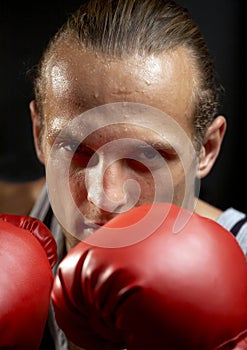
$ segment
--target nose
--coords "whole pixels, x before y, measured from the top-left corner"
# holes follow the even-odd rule
[[[109,165],[100,164],[88,170],[86,183],[87,185],[87,199],[95,205],[100,209],[109,212],[119,212],[126,204],[128,200],[128,196],[124,189],[124,185],[126,180],[126,176],[121,160],[118,160]]]

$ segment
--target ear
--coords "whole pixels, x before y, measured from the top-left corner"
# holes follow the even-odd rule
[[[44,164],[44,161],[43,152],[41,148],[40,136],[41,134],[41,119],[39,114],[38,111],[36,103],[34,100],[32,100],[29,105],[30,112],[32,121],[32,126],[34,141],[35,148],[37,156],[41,163]]]
[[[199,162],[197,172],[197,177],[201,179],[201,178],[205,177],[209,173],[213,166],[219,154],[226,129],[226,119],[222,116],[217,116],[213,121],[206,131],[202,148],[200,154],[199,158]]]

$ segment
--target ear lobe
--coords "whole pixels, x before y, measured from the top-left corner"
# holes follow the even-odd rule
[[[44,164],[44,161],[43,152],[41,148],[40,136],[41,130],[41,119],[38,112],[36,102],[33,100],[32,100],[29,105],[30,112],[32,121],[32,126],[34,141],[35,148],[37,156],[41,163]]]
[[[203,145],[200,154],[199,158],[199,162],[197,172],[197,178],[201,178],[205,177],[209,173],[213,166],[217,158],[221,148],[222,143],[226,130],[226,119],[222,116],[217,116],[207,130],[205,134]]]

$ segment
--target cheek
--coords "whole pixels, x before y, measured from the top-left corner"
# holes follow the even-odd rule
[[[182,205],[183,202],[188,199],[185,197],[194,198],[194,190],[193,192],[194,184],[194,175],[190,172],[186,173],[183,166],[181,162],[177,161],[178,162],[170,163],[167,167],[154,171],[151,173],[140,176],[135,179],[139,184],[141,188],[141,194],[140,199],[138,204],[140,205],[145,203],[149,203],[154,201],[161,202],[173,202],[178,205]]]
[[[193,210],[194,201],[195,195],[195,182],[196,170],[192,165],[186,169],[183,167],[182,163],[179,163],[179,164],[176,168],[172,170],[174,185],[174,196],[173,203],[179,206],[185,207],[188,209]]]
[[[81,206],[82,202],[87,198],[87,192],[85,182],[85,174],[83,171],[79,171],[77,172],[70,172],[69,181],[69,185],[72,197],[77,207]]]
[[[158,170],[154,170],[148,173],[145,173],[145,175],[139,176],[135,179],[138,183],[141,189],[141,194],[140,198],[139,205],[147,203],[156,202],[163,202],[165,201],[170,202],[173,200],[174,192],[174,181],[172,173],[167,166],[166,168],[162,168]]]
[[[140,188],[140,196],[139,200],[137,204],[140,205],[148,203],[151,203],[155,201],[155,191],[156,193],[155,186],[155,182],[153,176],[149,173],[144,174],[146,175],[143,174],[139,176],[136,176],[134,179],[138,184]]]
[[[171,167],[171,174],[173,181],[174,187],[177,188],[179,187],[180,188],[185,186],[186,180],[186,175],[184,167],[183,168],[182,163],[179,162],[175,167]]]

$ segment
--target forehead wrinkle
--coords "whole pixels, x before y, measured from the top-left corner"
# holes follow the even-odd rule
[[[87,67],[91,72],[85,71],[84,60],[89,57],[89,67],[93,66],[93,63],[98,62],[99,58],[93,61],[90,57],[92,56],[90,52],[78,52],[78,56],[76,59],[77,53],[70,51],[67,56],[61,55],[57,58],[57,62],[52,61],[54,66],[61,63],[62,67],[70,68],[66,74],[71,77],[70,86],[65,87],[66,93],[62,96],[58,93],[60,97],[53,100],[54,92],[51,90],[50,105],[46,107],[47,115],[51,118],[55,115],[59,115],[66,121],[70,120],[79,114],[92,108],[109,103],[124,100],[128,102],[135,102],[142,103],[153,106],[170,115],[190,134],[191,130],[193,101],[193,88],[195,82],[188,79],[191,68],[187,61],[187,52],[177,50],[172,53],[163,53],[160,57],[162,65],[162,71],[165,75],[167,85],[164,86],[164,79],[160,80],[160,74],[155,74],[153,83],[149,86],[149,80],[140,86],[139,75],[147,68],[143,61],[139,62],[139,68],[132,76],[133,71],[128,70],[124,73],[119,70],[119,76],[122,80],[116,79],[115,70],[116,69],[125,65],[132,67],[132,60],[120,62],[115,60],[105,63],[102,61],[100,66],[93,67],[99,74],[92,75],[91,68]],[[116,90],[114,89],[125,85],[125,78],[130,90],[126,89],[122,90]],[[179,75],[182,70],[184,84],[178,84]],[[102,73],[102,69],[109,70],[109,76]],[[112,97],[116,91],[120,94],[119,98]],[[183,55],[186,60],[178,60],[178,55],[180,59]],[[177,64],[180,65],[180,70],[176,71]],[[149,67],[152,61],[150,58]],[[136,75],[139,79],[134,79]],[[154,70],[157,72],[157,66]],[[59,74],[63,72],[62,68]]]

